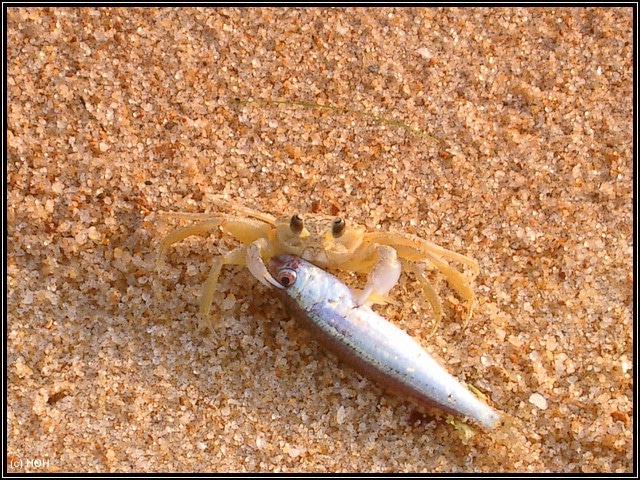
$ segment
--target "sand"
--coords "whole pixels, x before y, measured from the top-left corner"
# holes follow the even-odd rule
[[[632,312],[632,8],[439,9],[335,8],[168,9],[9,8],[7,12],[8,124],[7,272],[8,290],[8,472],[629,472],[632,468],[633,389]],[[337,215],[373,230],[411,233],[478,260],[481,272],[474,284],[476,303],[468,321],[463,301],[435,269],[430,275],[445,307],[445,317],[437,325],[412,275],[403,275],[392,293],[396,303],[377,310],[411,334],[461,380],[474,385],[507,420],[503,427],[467,439],[441,416],[417,413],[412,404],[388,394],[335,359],[300,329],[270,292],[240,265],[224,268],[213,303],[215,336],[199,327],[199,298],[214,256],[238,246],[238,241],[217,231],[175,244],[160,271],[155,265],[159,240],[188,220],[160,217],[159,212],[232,213],[238,205],[277,215],[311,212]],[[346,272],[338,272],[348,284],[363,281]]]

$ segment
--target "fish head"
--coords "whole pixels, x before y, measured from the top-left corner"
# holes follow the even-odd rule
[[[325,303],[345,305],[353,305],[352,293],[349,288],[335,276],[297,256],[288,254],[281,254],[272,258],[267,266],[267,270],[279,287],[278,291],[293,299],[303,309],[310,308],[321,303]]]
[[[289,254],[281,254],[272,258],[267,265],[267,269],[273,278],[282,288],[287,289],[304,284],[310,264],[301,258],[297,256]]]

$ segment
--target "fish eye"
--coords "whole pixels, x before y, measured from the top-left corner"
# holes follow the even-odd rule
[[[290,268],[284,268],[278,272],[277,279],[276,279],[280,284],[286,288],[292,286],[295,282],[297,278],[297,274],[296,271]]]
[[[332,227],[332,233],[334,238],[339,238],[344,232],[346,227],[346,223],[344,219],[338,217],[333,220]]]
[[[293,233],[297,235],[301,233],[303,229],[304,224],[303,223],[303,219],[297,214],[296,214],[291,217],[290,224],[290,228]]]

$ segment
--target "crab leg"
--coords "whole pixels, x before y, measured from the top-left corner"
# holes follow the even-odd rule
[[[468,303],[468,317],[471,316],[475,295],[466,276],[448,263],[446,259],[456,261],[471,268],[474,277],[479,273],[479,267],[476,261],[468,257],[446,249],[426,240],[408,238],[392,233],[384,238],[386,243],[393,245],[402,259],[408,262],[418,262],[426,260],[432,263],[447,279],[451,287]],[[406,263],[416,276],[422,287],[424,293],[431,305],[438,321],[442,315],[442,305],[437,294],[428,280],[422,266]]]
[[[376,234],[372,238],[379,243],[395,247],[399,251],[403,249],[398,247],[406,247],[407,251],[406,255],[401,255],[404,259],[415,261],[423,260],[424,256],[429,254],[438,256],[450,260],[456,261],[471,268],[475,277],[479,272],[479,267],[476,261],[468,257],[444,248],[432,242],[413,236],[408,238],[399,234]]]
[[[433,310],[435,318],[434,328],[438,324],[442,317],[443,313],[443,309],[438,295],[426,276],[423,268],[411,262],[405,261],[403,263],[409,270],[413,272],[421,286],[424,294],[425,295]]]
[[[203,321],[209,322],[209,316],[221,269],[225,265],[243,265],[247,247],[242,245],[224,255],[215,257],[207,279],[204,285],[200,303],[200,314]]]
[[[218,217],[211,214],[183,213],[162,214],[162,216],[193,220],[203,220],[187,226],[180,228],[164,237],[161,241],[159,251],[157,263],[157,267],[161,267],[163,263],[166,252],[170,246],[181,241],[187,237],[208,232],[220,226],[226,231],[245,244],[253,242],[256,239],[267,235],[270,228],[271,216],[265,214],[259,219],[243,219],[239,217],[230,216],[226,217]]]
[[[456,261],[471,268],[473,273],[474,277],[478,275],[479,271],[479,266],[477,262],[471,258],[444,248],[434,243],[430,242],[426,240],[420,240],[424,242],[427,253],[436,254],[447,259],[451,260]]]
[[[200,314],[203,320],[208,321],[219,277],[221,270],[224,265],[246,265],[251,272],[260,282],[269,287],[274,286],[282,288],[273,278],[268,271],[262,259],[263,252],[270,257],[270,251],[267,240],[261,238],[248,245],[242,245],[224,255],[215,257],[208,277],[204,285],[200,305]]]
[[[475,295],[467,280],[462,273],[449,265],[445,260],[438,258],[434,255],[427,253],[427,258],[435,265],[437,269],[443,273],[453,288],[468,304],[468,317],[470,317],[472,312],[473,302]]]
[[[416,263],[422,260],[426,260],[434,265],[446,278],[451,287],[467,302],[469,312],[468,316],[471,316],[473,302],[475,295],[467,277],[449,264],[447,261],[429,252],[421,252],[411,247],[398,247],[398,252],[401,257],[415,274],[423,289],[425,295],[431,304],[437,317],[440,317],[442,313],[442,306],[437,294],[427,279],[424,269]],[[466,259],[472,262],[472,259]]]
[[[221,219],[216,219],[214,220],[204,221],[178,229],[164,237],[161,242],[160,245],[156,267],[159,268],[163,265],[166,252],[170,246],[190,236],[205,233],[218,227],[221,223]]]
[[[275,225],[275,217],[269,214],[245,207],[240,205],[234,204],[226,200],[213,197],[211,200],[213,204],[224,207],[231,210],[236,213],[241,213],[245,215],[262,221],[271,225]]]
[[[209,214],[164,214],[171,217],[195,220],[204,220],[185,227],[180,228],[164,237],[160,243],[157,264],[157,268],[162,266],[166,253],[170,246],[190,236],[205,233],[219,227],[224,231],[232,235],[244,244],[227,253],[214,258],[209,274],[203,288],[202,296],[200,302],[200,315],[203,320],[208,323],[212,304],[221,270],[224,265],[243,265],[247,263],[252,273],[263,283],[268,286],[272,286],[274,281],[268,272],[261,257],[270,258],[273,254],[266,238],[271,227],[269,223],[273,221],[271,216],[255,212],[254,216],[259,218],[243,218],[231,216],[219,217]]]

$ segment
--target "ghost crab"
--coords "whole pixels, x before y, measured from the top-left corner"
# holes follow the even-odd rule
[[[316,214],[286,216],[277,218],[271,215],[243,207],[233,206],[234,214],[214,213],[207,214],[165,213],[160,215],[191,220],[192,224],[169,233],[161,240],[158,258],[158,267],[162,265],[164,257],[170,246],[190,236],[206,233],[217,228],[232,236],[243,244],[229,252],[215,257],[209,274],[204,286],[200,304],[200,316],[208,322],[214,295],[221,270],[224,265],[246,265],[253,275],[265,285],[284,288],[270,276],[264,262],[279,254],[286,253],[296,255],[322,268],[332,268],[369,274],[364,289],[357,296],[358,304],[382,303],[388,299],[387,294],[398,281],[402,268],[412,272],[421,286],[424,295],[432,307],[437,324],[444,313],[439,296],[427,278],[426,268],[431,264],[445,276],[451,286],[468,305],[468,316],[471,315],[474,294],[469,277],[450,265],[448,261],[455,261],[470,268],[474,278],[478,273],[478,264],[473,259],[446,249],[414,235],[384,232],[369,232],[362,226],[348,223],[342,218]]]

